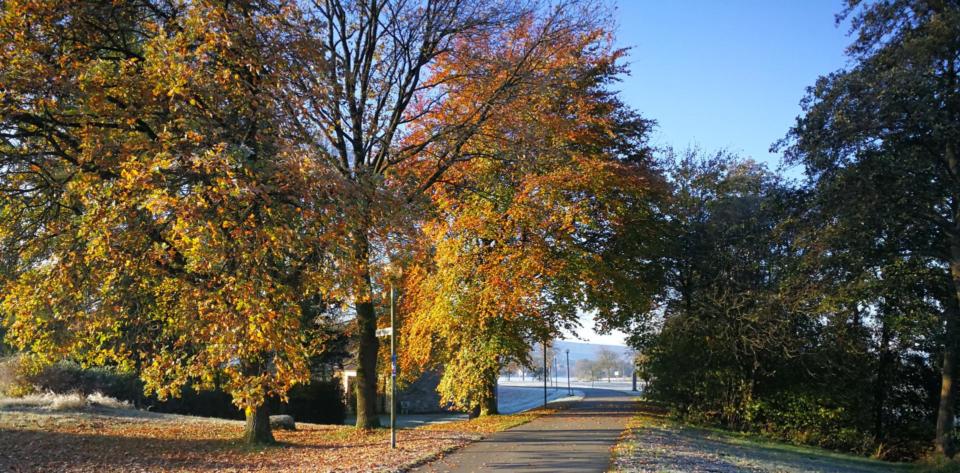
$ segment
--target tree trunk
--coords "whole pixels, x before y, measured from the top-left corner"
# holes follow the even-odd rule
[[[937,418],[935,448],[936,452],[951,458],[954,454],[953,436],[954,422],[954,407],[956,392],[954,384],[954,378],[956,366],[956,352],[954,346],[945,346],[943,362],[941,373],[941,391]],[[947,345],[953,345],[950,339],[954,338],[956,329],[951,327],[957,324],[952,320],[956,316],[951,314],[947,323]]]
[[[479,415],[482,416],[499,414],[497,395],[497,379],[496,372],[494,372],[488,376],[487,382],[484,387],[485,392],[481,401]]]
[[[956,304],[949,305],[946,309],[945,339],[943,361],[941,372],[941,392],[937,418],[935,448],[936,453],[952,458],[955,453],[955,448],[953,435],[954,425],[954,407],[956,399],[956,387],[954,383],[957,361],[957,341],[960,336],[958,332],[958,307],[960,307],[960,236],[953,236],[951,244],[951,254],[950,269],[957,300]]]
[[[275,442],[271,429],[269,419],[269,409],[265,398],[260,405],[255,407],[249,407],[245,409],[245,417],[246,421],[243,441],[248,444],[269,444]],[[241,367],[245,375],[250,376],[256,376],[261,374],[267,369],[267,364],[262,358],[244,361]]]
[[[886,396],[888,388],[888,373],[893,363],[893,356],[890,349],[891,331],[885,317],[881,317],[881,331],[880,352],[877,370],[877,377],[875,385],[874,400],[874,437],[879,442],[883,440],[884,434],[883,430],[884,410],[886,402]]]
[[[357,369],[355,389],[356,403],[356,427],[362,429],[375,428],[381,426],[377,412],[377,371],[379,342],[376,336],[377,317],[373,299],[373,288],[370,268],[369,247],[369,238],[365,228],[359,228],[353,231],[355,265],[360,271],[360,286],[355,298],[355,303],[357,330],[356,336],[357,344]]]
[[[357,403],[356,408],[356,427],[364,429],[374,428],[380,426],[379,418],[376,411],[377,389],[377,358],[379,347],[379,342],[376,337],[376,315],[374,306],[372,301],[356,303],[358,331],[357,373],[355,386]]]
[[[256,408],[247,408],[245,411],[246,424],[244,434],[244,442],[248,444],[271,444],[276,442],[272,434],[269,418],[269,410],[265,402]]]

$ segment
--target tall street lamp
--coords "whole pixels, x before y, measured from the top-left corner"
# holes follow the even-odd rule
[[[553,378],[553,382],[554,390],[558,389],[557,388],[558,382],[558,361],[556,357],[556,353],[554,353],[554,355],[552,359],[553,369],[554,367]]]
[[[396,337],[396,294],[393,283],[391,281],[390,290],[390,341],[391,363],[391,408],[390,417],[391,439],[391,448],[397,449],[396,432],[396,409],[397,405],[396,394],[396,386],[397,364],[396,345],[395,341]]]
[[[547,393],[548,379],[547,353],[547,343],[545,338],[543,344],[543,389],[544,397],[543,406],[546,407],[548,397]]]
[[[397,406],[396,393],[396,380],[397,366],[396,343],[396,293],[393,281],[390,281],[390,328],[377,329],[376,333],[377,337],[390,336],[391,368],[390,414],[391,445],[392,450],[397,448],[396,425],[396,410]]]

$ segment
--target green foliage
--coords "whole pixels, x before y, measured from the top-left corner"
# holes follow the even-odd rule
[[[947,281],[942,269],[890,252],[868,250],[865,241],[821,222],[822,215],[811,210],[809,194],[788,188],[760,166],[722,154],[706,157],[689,151],[669,170],[675,189],[669,219],[676,233],[662,308],[662,325],[658,334],[642,344],[641,374],[649,380],[648,395],[671,405],[677,414],[698,422],[763,433],[783,440],[892,458],[915,458],[922,452],[931,432],[938,391],[937,367],[940,302],[950,298],[942,291]]]
[[[738,161],[723,154],[705,159],[690,152],[670,170],[676,190],[668,213],[675,233],[667,290],[664,296],[663,325],[656,341],[645,347],[649,359],[646,369],[656,381],[651,392],[685,409],[695,405],[703,411],[712,411],[722,423],[738,427],[744,423],[743,412],[758,390],[777,372],[777,361],[795,352],[800,342],[791,335],[799,322],[786,314],[777,290],[782,274],[778,268],[789,256],[773,238],[774,228],[783,215],[782,188],[770,173],[752,162]]]
[[[667,164],[674,189],[672,202],[663,211],[673,230],[663,260],[667,270],[661,306],[645,320],[662,317],[657,333],[635,323],[632,342],[645,351],[640,372],[650,381],[649,394],[670,404],[682,416],[739,429],[763,432],[784,439],[889,458],[917,458],[936,432],[935,449],[948,456],[953,454],[956,364],[960,343],[960,164],[957,147],[960,124],[960,7],[954,2],[903,0],[876,2],[850,0],[841,16],[852,21],[851,66],[820,78],[802,103],[803,114],[780,145],[788,164],[803,165],[807,178],[800,188],[789,187],[761,167],[722,154],[704,159],[693,153]]]
[[[805,264],[791,290],[809,295],[802,310],[833,319],[838,341],[846,350],[859,352],[873,372],[874,433],[879,442],[899,432],[906,423],[900,413],[906,410],[914,421],[929,420],[931,402],[921,409],[917,400],[902,399],[906,391],[939,401],[935,448],[948,456],[954,453],[953,431],[956,388],[952,388],[960,334],[960,162],[957,155],[957,138],[960,134],[960,6],[954,2],[899,0],[886,2],[849,1],[842,16],[851,20],[853,41],[848,50],[851,66],[820,78],[802,103],[804,112],[781,145],[788,163],[804,165],[808,200],[798,249],[804,252]],[[916,351],[927,357],[925,375],[932,363],[943,367],[943,398],[937,400],[926,383],[913,384],[908,391],[897,390],[895,374]]]

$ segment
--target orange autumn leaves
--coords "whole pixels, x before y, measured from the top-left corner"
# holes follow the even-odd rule
[[[91,364],[112,364],[140,371],[151,391],[172,396],[186,383],[221,384],[246,408],[309,378],[308,360],[325,342],[300,307],[310,298],[344,309],[369,300],[389,260],[404,261],[404,362],[408,371],[442,363],[448,371],[440,388],[448,401],[468,408],[488,395],[490,374],[507,358],[524,358],[528,345],[572,324],[578,309],[589,308],[588,286],[605,279],[601,250],[605,236],[655,184],[643,162],[621,159],[622,107],[605,87],[620,72],[607,30],[590,21],[587,13],[504,16],[501,26],[467,28],[423,68],[424,80],[410,101],[380,109],[370,104],[390,102],[392,70],[385,62],[366,95],[344,104],[340,76],[331,81],[317,70],[352,70],[329,63],[317,34],[325,22],[307,22],[295,3],[106,2],[15,0],[4,3],[0,24],[0,236],[5,264],[0,269],[0,307],[10,342],[48,361],[69,357]],[[372,110],[346,120],[350,106]]]
[[[313,211],[302,183],[322,175],[285,150],[278,138],[276,111],[269,94],[277,80],[269,37],[253,39],[253,31],[274,27],[275,14],[244,17],[237,11],[198,1],[178,7],[125,3],[6,1],[0,19],[0,87],[4,92],[0,112],[3,122],[4,187],[23,190],[0,196],[3,233],[20,263],[0,280],[3,290],[0,302],[9,341],[48,362],[68,356],[89,364],[111,364],[140,371],[149,389],[162,396],[176,395],[185,383],[212,384],[215,377],[242,407],[257,405],[269,394],[283,394],[292,384],[308,380],[313,328],[301,322],[301,294],[319,291],[326,278],[321,265],[304,266],[297,255],[308,254],[336,232],[327,231],[325,213]],[[270,364],[270,370],[250,371],[250,361]]]
[[[617,70],[618,51],[612,50],[602,29],[557,38],[538,56],[540,72],[527,82],[514,85],[524,91],[521,99],[501,111],[465,147],[475,158],[450,170],[430,194],[436,215],[424,224],[420,252],[405,284],[403,359],[408,372],[440,367],[444,371],[439,388],[443,401],[464,409],[477,408],[492,396],[493,380],[508,359],[525,361],[531,344],[557,336],[561,328],[575,326],[578,310],[589,310],[588,285],[605,277],[599,249],[589,244],[593,233],[611,232],[634,200],[649,198],[658,188],[647,165],[628,162],[614,150],[619,104],[602,86]],[[459,110],[458,100],[470,101],[490,92],[463,86],[446,105],[444,112]],[[444,63],[438,76],[454,76],[474,67],[470,64]],[[516,35],[523,38],[524,23]]]

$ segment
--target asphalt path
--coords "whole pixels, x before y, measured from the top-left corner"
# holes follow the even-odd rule
[[[470,472],[493,471],[528,472],[604,472],[610,465],[611,449],[617,442],[636,406],[630,393],[606,389],[577,387],[586,394],[584,400],[574,402],[568,407],[555,414],[541,417],[521,426],[493,435],[412,471],[419,472]]]

